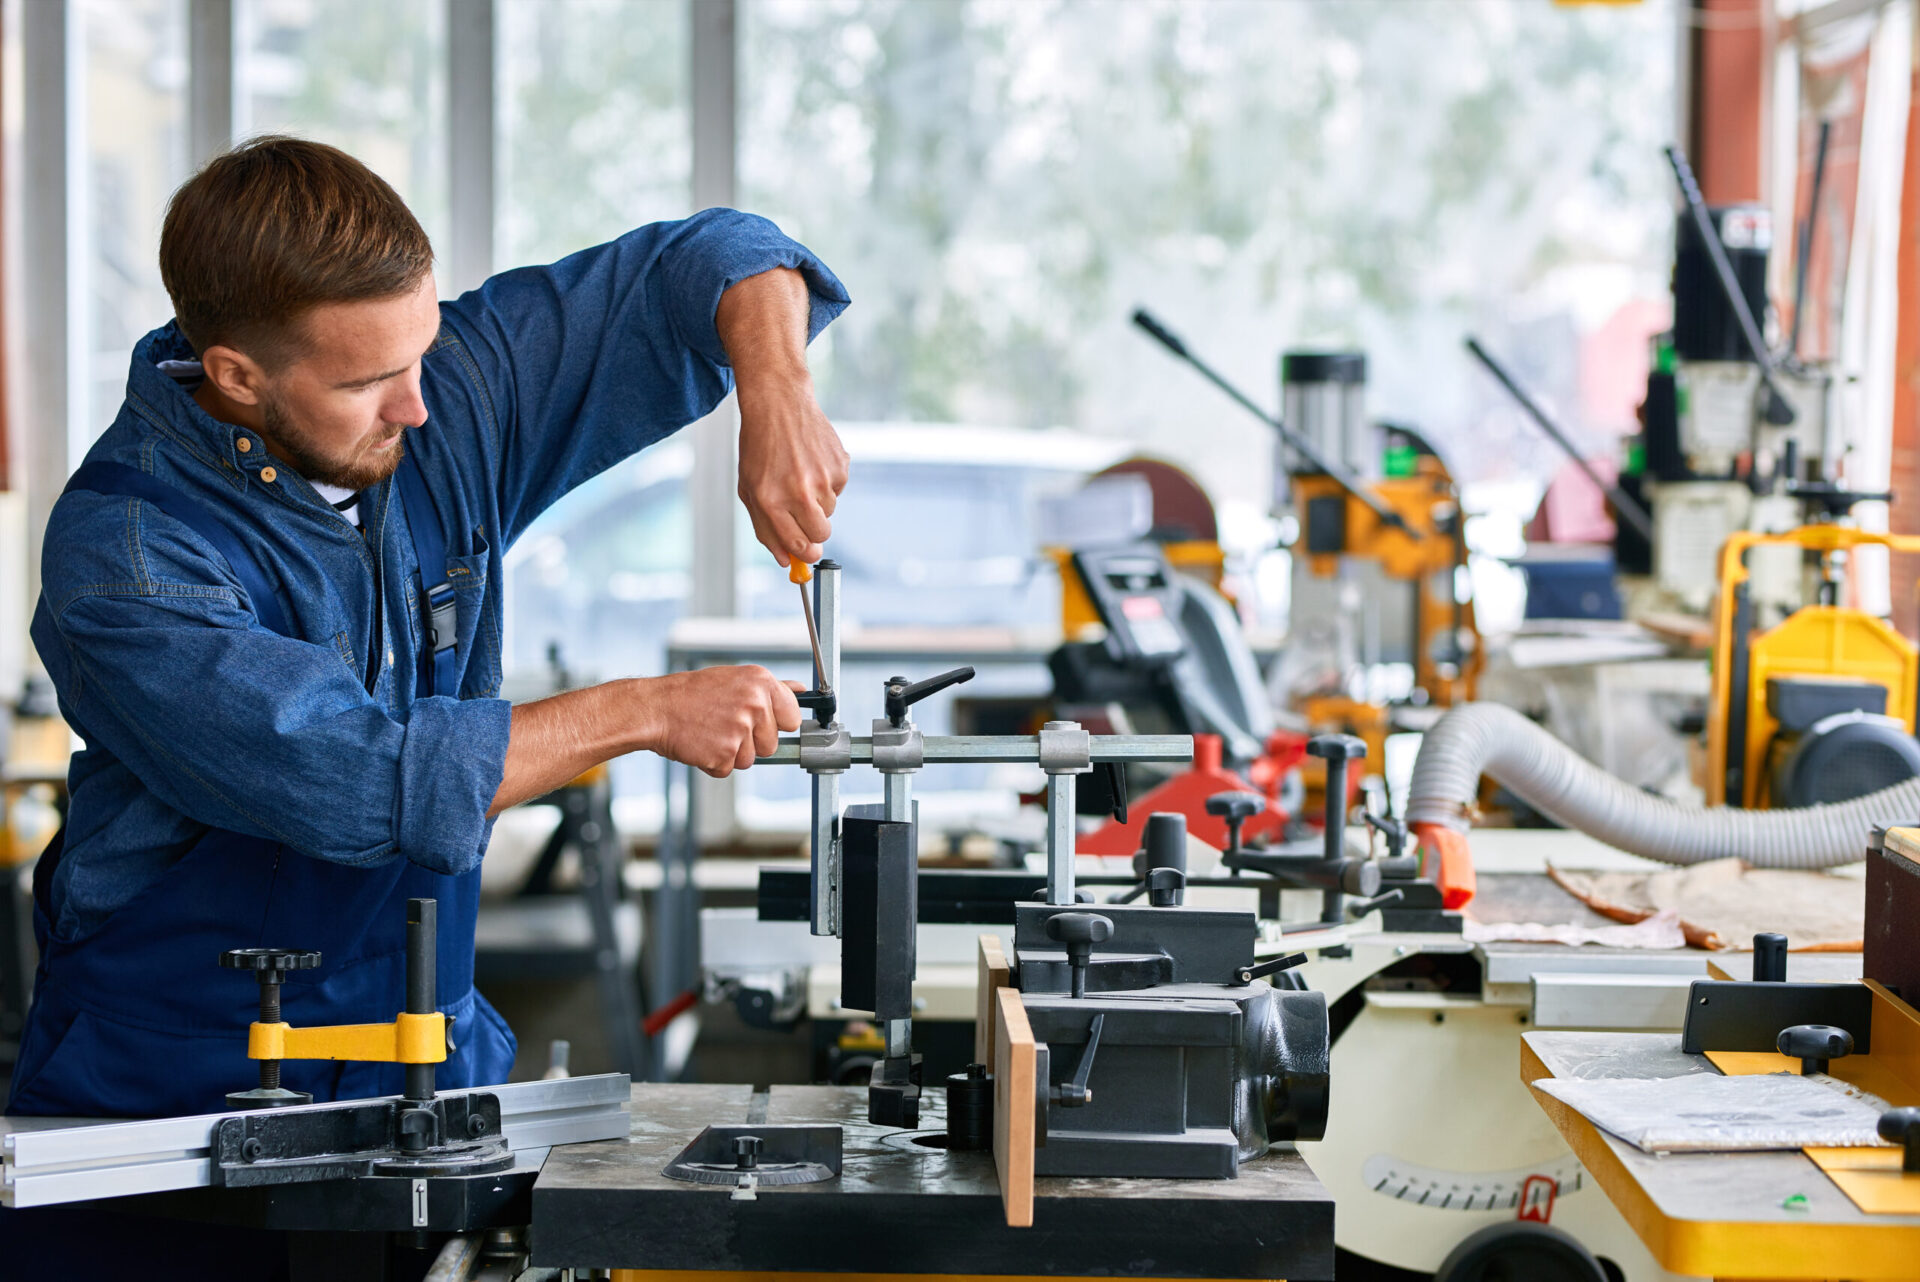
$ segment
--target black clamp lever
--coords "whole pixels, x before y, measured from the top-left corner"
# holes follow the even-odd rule
[[[837,696],[833,691],[824,689],[796,692],[795,699],[798,705],[815,713],[814,719],[823,729],[833,724],[837,715]]]
[[[895,728],[905,725],[908,707],[950,686],[972,680],[976,671],[970,666],[964,666],[914,683],[903,677],[888,677],[884,687],[884,709],[886,718]]]
[[[1091,1102],[1091,1093],[1087,1086],[1104,1022],[1104,1014],[1096,1014],[1090,1022],[1087,1039],[1072,1078],[1067,1082],[1049,1088],[1049,1099],[1063,1107],[1081,1107]]]
[[[1828,1073],[1830,1060],[1848,1056],[1853,1052],[1854,1038],[1848,1030],[1834,1026],[1806,1024],[1786,1028],[1777,1035],[1776,1046],[1781,1054],[1801,1059],[1802,1076]]]
[[[1371,810],[1363,810],[1362,818],[1368,828],[1381,834],[1387,845],[1388,857],[1397,859],[1403,857],[1409,837],[1408,827],[1403,820],[1379,814]]]
[[[1267,977],[1293,968],[1303,964],[1309,959],[1306,953],[1293,953],[1261,963],[1241,967],[1234,972],[1232,983],[1236,986],[1246,986],[1258,979]]]

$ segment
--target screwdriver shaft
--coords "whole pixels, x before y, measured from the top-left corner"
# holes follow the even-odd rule
[[[798,585],[815,666],[816,688],[823,692],[830,692],[811,601],[808,594],[808,585],[803,582]]]

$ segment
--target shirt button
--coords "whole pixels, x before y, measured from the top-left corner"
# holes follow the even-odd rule
[[[239,452],[244,453],[250,452],[252,445],[250,438],[245,437],[237,438],[236,447]]]
[[[394,661],[394,655],[390,648],[386,653],[386,662],[390,667]]]
[[[271,484],[277,480],[277,472],[275,468],[271,466],[266,466],[261,469],[259,476],[262,481]]]

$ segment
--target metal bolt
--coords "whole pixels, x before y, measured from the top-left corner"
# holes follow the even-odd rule
[[[477,1113],[470,1113],[467,1118],[466,1127],[468,1134],[473,1137],[477,1137],[483,1134],[488,1130],[489,1124],[487,1118]]]
[[[263,1155],[264,1149],[263,1142],[257,1137],[247,1137],[241,1145],[241,1156],[243,1161],[250,1163],[256,1161]]]

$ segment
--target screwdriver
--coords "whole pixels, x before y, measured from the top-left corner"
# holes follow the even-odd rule
[[[790,562],[789,578],[791,582],[798,585],[815,666],[817,691],[826,694],[831,693],[821,652],[817,629],[807,585],[812,578],[812,567],[796,558]]]

